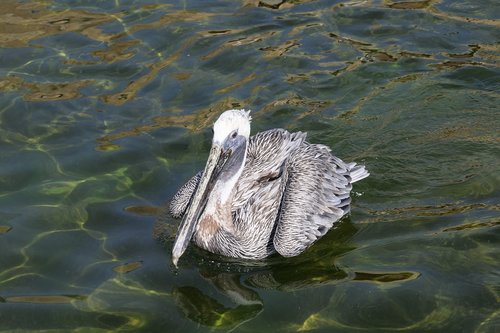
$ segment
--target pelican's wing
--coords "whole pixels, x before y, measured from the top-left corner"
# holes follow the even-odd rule
[[[182,217],[191,200],[191,198],[197,187],[201,179],[202,171],[200,171],[179,189],[172,199],[170,203],[169,209],[170,213],[173,217],[178,218]]]
[[[245,165],[237,185],[233,202],[233,210],[237,210],[247,204],[248,199],[254,196],[260,188],[262,183],[271,180],[281,177],[283,170],[287,160],[302,144],[305,141],[306,133],[300,132],[291,133],[283,129],[278,128],[260,132],[250,138],[248,145]]]
[[[283,196],[275,234],[273,241],[275,249],[282,255],[287,257],[298,255],[314,242],[325,234],[341,217],[349,212],[351,184],[353,180],[350,175],[352,171],[360,180],[362,175],[369,176],[364,167],[355,165],[355,163],[347,164],[338,158],[332,156],[327,146],[305,143],[288,159],[285,170],[286,184]]]

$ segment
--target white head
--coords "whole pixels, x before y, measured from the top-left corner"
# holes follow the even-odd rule
[[[250,112],[243,109],[240,110],[236,109],[228,110],[221,114],[217,120],[214,124],[213,129],[214,130],[213,143],[222,144],[230,135],[234,135],[233,132],[244,137],[248,140],[250,133],[250,127],[251,119]]]

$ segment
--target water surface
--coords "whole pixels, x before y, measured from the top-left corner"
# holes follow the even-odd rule
[[[257,1],[86,1],[82,0],[26,1],[4,0],[0,8],[0,330],[57,331],[211,332],[215,329],[237,332],[391,332],[496,332],[500,326],[499,227],[500,223],[499,18],[500,8],[497,1]],[[162,206],[189,177],[202,168],[210,146],[210,126],[222,111],[231,108],[253,109],[253,132],[274,127],[306,131],[311,142],[327,144],[342,160],[364,162],[372,176],[355,185],[352,214],[302,255],[286,259],[277,256],[255,263],[227,259],[190,247],[176,271],[170,263],[170,251],[178,220],[156,217]]]

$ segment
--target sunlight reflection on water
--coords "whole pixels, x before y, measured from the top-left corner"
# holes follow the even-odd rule
[[[80,0],[36,1],[6,0],[0,6],[0,216],[0,330],[58,330],[211,331],[214,327],[234,331],[329,331],[404,330],[418,332],[468,331],[493,332],[498,325],[498,253],[499,201],[498,40],[500,35],[494,1],[243,1],[143,2],[138,0],[98,2]],[[154,224],[163,204],[189,177],[202,168],[210,143],[210,126],[221,112],[230,108],[252,108],[253,132],[275,127],[308,132],[309,141],[329,145],[338,157],[365,163],[372,175],[356,187],[352,214],[298,258],[275,257],[252,263],[218,257],[191,246],[178,271],[170,265],[170,251],[177,221],[165,216]]]

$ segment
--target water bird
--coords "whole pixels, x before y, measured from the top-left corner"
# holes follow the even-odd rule
[[[172,252],[172,260],[175,266],[192,239],[197,246],[214,253],[235,258],[254,259],[263,259],[276,252],[286,257],[296,256],[324,235],[342,217],[350,211],[352,184],[370,175],[366,168],[353,162],[347,163],[332,154],[327,146],[320,144],[312,144],[306,141],[306,133],[300,132],[291,133],[284,129],[270,129],[250,136],[251,115],[245,110],[229,110],[222,113],[214,124],[212,146],[204,170],[199,172],[180,188],[170,202],[169,211],[173,217],[182,219],[177,232]]]

